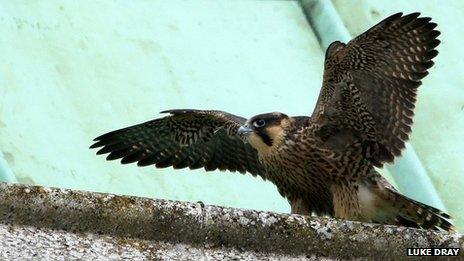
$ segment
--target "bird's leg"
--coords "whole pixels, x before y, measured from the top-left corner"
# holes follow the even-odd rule
[[[293,199],[288,199],[289,202],[291,207],[291,214],[310,215],[311,215],[311,212],[309,207],[308,202],[307,202],[301,198],[291,198]]]

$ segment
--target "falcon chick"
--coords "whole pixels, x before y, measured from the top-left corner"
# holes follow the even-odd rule
[[[182,168],[247,172],[273,182],[282,196],[291,204],[291,213],[327,215],[345,219],[432,229],[454,230],[448,215],[437,209],[406,197],[395,190],[374,168],[393,161],[403,149],[411,131],[417,89],[433,64],[432,59],[439,53],[434,49],[441,43],[437,38],[440,33],[434,29],[437,25],[427,17],[419,17],[419,12],[406,15],[397,12],[346,44],[337,41],[331,44],[326,51],[322,89],[312,116],[291,117],[277,112],[258,115],[248,119],[220,111],[196,110],[167,110],[168,116],[111,132],[96,138],[91,148],[103,147],[96,154],[109,153],[107,160],[121,159],[122,164],[137,162],[139,166],[155,165],[158,169],[171,166],[176,169]]]

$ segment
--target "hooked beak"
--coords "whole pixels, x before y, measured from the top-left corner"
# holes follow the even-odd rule
[[[246,125],[241,125],[243,126],[240,126],[237,132],[238,135],[241,136],[245,136],[249,134],[254,132],[253,129],[252,129]]]

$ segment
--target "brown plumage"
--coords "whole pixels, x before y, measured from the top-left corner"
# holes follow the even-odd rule
[[[394,160],[399,155],[409,137],[411,129],[417,89],[433,64],[432,59],[439,53],[434,49],[441,43],[436,39],[439,34],[430,18],[420,18],[418,13],[406,15],[399,13],[389,17],[346,44],[335,42],[327,48],[322,89],[315,109],[311,117],[290,117],[281,113],[261,114],[248,119],[219,111],[183,110],[170,110],[168,116],[130,127],[108,133],[96,138],[91,148],[103,147],[96,154],[109,153],[107,160],[120,159],[123,164],[136,162],[140,166],[153,165],[160,167],[217,169],[252,173],[274,183],[283,197],[288,199],[293,213],[327,215],[347,219],[434,229],[454,230],[447,215],[439,210],[403,196],[389,185],[373,168]]]

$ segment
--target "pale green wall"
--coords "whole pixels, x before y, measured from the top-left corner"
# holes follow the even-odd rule
[[[2,55],[0,85],[0,146],[19,182],[152,197],[196,201],[221,205],[288,212],[289,208],[271,183],[246,175],[213,172],[206,175],[203,170],[189,171],[159,170],[152,167],[123,166],[116,162],[107,162],[88,148],[93,138],[105,132],[158,117],[158,112],[166,109],[181,108],[220,109],[247,117],[267,111],[283,111],[292,114],[309,114],[312,110],[321,80],[323,54],[297,3],[284,1],[107,1],[65,2],[43,1],[3,2],[0,13],[0,48]]]
[[[0,149],[19,182],[160,198],[194,201],[237,207],[288,212],[290,208],[269,182],[246,175],[212,172],[147,168],[139,168],[106,161],[88,149],[92,138],[105,132],[158,117],[158,111],[174,108],[220,109],[248,117],[262,112],[281,111],[293,115],[306,115],[312,112],[321,83],[323,53],[297,2],[291,1],[214,0],[208,1],[115,1],[40,1],[3,2],[0,8],[0,48],[2,55],[0,66]],[[451,196],[455,194],[462,200],[462,163],[455,160],[464,151],[459,145],[463,114],[464,95],[459,87],[459,71],[448,73],[453,68],[462,68],[462,58],[452,54],[458,47],[457,36],[450,36],[460,28],[449,17],[458,18],[456,9],[453,14],[434,9],[423,9],[440,23],[440,30],[445,34],[436,66],[420,92],[413,143],[451,213],[464,213],[461,201]],[[352,34],[357,34],[404,4],[389,4],[371,13],[373,2],[367,1],[349,5],[350,1],[335,1],[337,8]],[[416,8],[405,7],[406,12]]]

